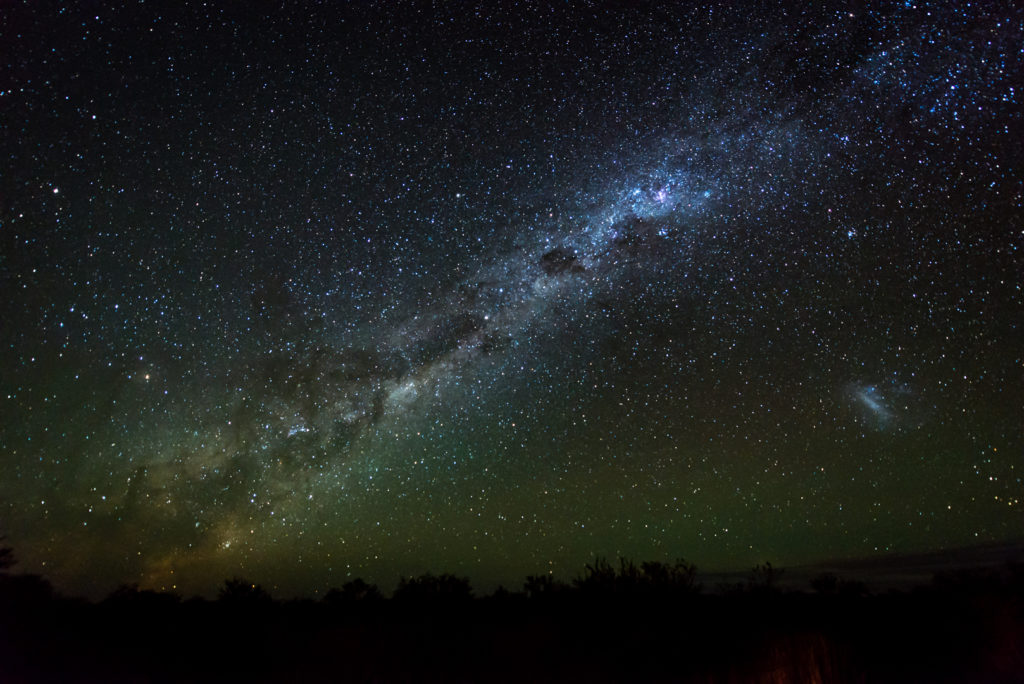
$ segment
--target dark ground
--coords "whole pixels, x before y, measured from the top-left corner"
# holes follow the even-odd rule
[[[592,574],[571,586],[536,582],[524,593],[499,592],[487,598],[471,599],[468,582],[450,577],[448,586],[436,577],[389,600],[347,590],[324,601],[275,602],[259,589],[238,583],[213,602],[123,588],[101,603],[53,598],[45,581],[29,576],[6,575],[0,635],[0,680],[7,682],[348,681],[681,681],[710,682],[1024,682],[1024,571],[1018,567],[996,572],[949,574],[913,591],[868,595],[857,582],[819,580],[813,593],[777,590],[768,577],[705,593],[694,588],[625,581],[625,574],[606,576],[604,585]]]

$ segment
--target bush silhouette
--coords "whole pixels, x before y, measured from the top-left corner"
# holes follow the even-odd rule
[[[13,553],[13,548],[5,546],[0,548],[0,572],[5,572],[16,564],[16,560]]]
[[[54,598],[54,592],[53,587],[48,580],[39,575],[33,574],[5,574],[0,574],[0,612],[8,611],[13,612],[32,609],[50,603]]]
[[[758,565],[751,569],[747,584],[747,589],[754,593],[767,594],[776,592],[778,588],[778,582],[783,572],[784,571],[774,568],[770,562],[765,562],[764,564]]]
[[[564,594],[570,587],[566,584],[557,580],[552,575],[531,575],[526,578],[523,589],[527,596],[532,599],[546,599],[554,596]]]
[[[360,578],[356,578],[343,585],[341,589],[333,588],[329,590],[323,598],[323,602],[330,605],[354,603],[359,602],[376,601],[382,599],[382,594],[376,585],[367,583]]]
[[[488,596],[484,598],[492,603],[507,604],[514,601],[519,601],[525,598],[524,593],[518,592],[511,592],[502,585],[500,585]]]
[[[272,602],[271,596],[258,585],[237,577],[225,581],[224,585],[218,593],[218,600],[223,604],[235,606],[257,606],[266,605]]]
[[[822,595],[833,595],[837,593],[839,584],[839,580],[837,576],[831,573],[826,572],[818,575],[810,581],[810,585],[815,592]]]
[[[175,593],[164,592],[142,589],[136,584],[121,584],[104,599],[104,604],[118,606],[129,606],[141,609],[150,609],[173,606],[181,602],[181,596]]]
[[[586,565],[582,576],[573,580],[573,586],[580,591],[591,593],[608,594],[614,593],[616,586],[616,571],[607,560],[602,557],[596,557],[593,563]]]
[[[418,602],[426,602],[443,601],[448,602],[468,600],[472,598],[472,590],[469,580],[446,573],[436,576],[429,573],[417,577],[401,578],[392,598],[399,601]]]
[[[842,579],[831,573],[820,573],[810,581],[811,587],[815,593],[825,596],[833,596],[838,595],[848,597],[857,597],[862,596],[868,593],[867,586],[862,582]]]
[[[696,580],[697,572],[697,566],[682,559],[677,559],[673,565],[660,562],[644,562],[641,566],[641,572],[645,585],[652,591],[663,592],[690,594],[700,592],[702,587]]]
[[[696,566],[682,559],[678,559],[672,564],[656,561],[644,562],[637,566],[632,560],[620,558],[618,571],[605,559],[599,557],[591,564],[586,565],[583,576],[573,580],[573,586],[584,593],[599,594],[627,594],[660,595],[665,596],[698,593],[702,587],[696,582]]]

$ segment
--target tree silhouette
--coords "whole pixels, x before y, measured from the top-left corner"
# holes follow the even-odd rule
[[[0,572],[5,572],[15,565],[17,561],[14,555],[12,547],[7,546],[2,546],[0,549]],[[4,538],[0,536],[0,540],[1,542]]]
[[[679,595],[699,592],[701,588],[696,581],[696,566],[680,558],[672,564],[657,561],[643,562],[639,566],[629,559],[620,558],[618,573],[606,559],[599,557],[592,564],[586,564],[583,576],[574,580],[572,585],[582,592],[600,594],[612,594]]]
[[[488,596],[484,599],[492,603],[505,604],[515,601],[521,600],[525,597],[523,593],[511,592],[502,585],[500,585]]]
[[[420,602],[433,601],[464,601],[472,598],[472,590],[468,578],[461,578],[447,573],[436,576],[429,573],[417,577],[401,578],[392,598],[402,601]]]
[[[842,579],[839,583],[838,591],[841,596],[852,598],[858,598],[867,595],[869,591],[867,586],[864,582],[853,580]]]
[[[270,604],[272,600],[269,594],[259,585],[252,583],[241,578],[236,577],[225,581],[218,594],[218,600],[225,604],[237,606],[256,606]]]
[[[656,592],[667,592],[677,594],[691,594],[700,592],[702,587],[696,580],[697,572],[696,565],[680,558],[670,565],[662,562],[645,562],[641,564],[641,571],[644,582],[649,589]]]
[[[753,567],[748,580],[747,588],[754,593],[763,593],[761,594],[774,593],[777,589],[777,585],[780,577],[783,571],[775,568],[769,562]]]
[[[366,583],[362,578],[356,578],[343,585],[341,589],[333,588],[329,590],[323,599],[324,604],[334,605],[344,603],[375,601],[382,599],[382,595],[377,585]]]
[[[48,580],[38,574],[27,574],[7,575],[0,575],[0,605],[5,604],[21,607],[38,607],[51,601],[54,597],[54,589]]]
[[[117,587],[103,600],[105,604],[119,606],[130,606],[141,609],[154,609],[162,606],[167,607],[173,606],[181,602],[181,595],[171,592],[162,592],[146,589],[140,589],[139,585],[135,583],[122,584]]]
[[[614,592],[616,583],[616,571],[604,557],[596,557],[593,563],[585,565],[583,576],[573,579],[573,586],[582,592],[609,594]]]
[[[17,563],[12,547],[4,546],[0,548],[0,613],[16,614],[28,610],[36,609],[50,602],[54,597],[53,587],[44,577],[34,574],[12,574],[7,571]]]
[[[839,584],[839,580],[837,576],[831,573],[826,572],[818,575],[812,579],[810,583],[813,590],[817,593],[823,595],[833,595],[837,593]]]
[[[525,580],[523,589],[527,596],[532,599],[546,599],[566,592],[570,588],[565,583],[558,581],[551,575],[529,575]]]
[[[842,579],[831,573],[826,573],[820,574],[811,580],[810,584],[813,590],[819,595],[832,596],[838,595],[848,597],[859,597],[868,593],[867,587],[864,583],[859,581]]]

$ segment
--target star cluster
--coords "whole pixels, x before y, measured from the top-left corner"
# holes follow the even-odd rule
[[[141,2],[114,9],[35,2],[0,8],[0,196],[2,312],[0,382],[0,525],[26,566],[73,590],[100,594],[119,582],[205,593],[226,576],[244,575],[284,593],[313,595],[358,576],[390,585],[399,574],[456,570],[485,587],[543,571],[569,576],[594,555],[689,559],[718,570],[947,548],[1021,536],[1021,289],[1024,14],[1008,6],[924,2],[802,5],[542,3],[495,7],[404,3],[304,4],[264,11],[247,5]]]

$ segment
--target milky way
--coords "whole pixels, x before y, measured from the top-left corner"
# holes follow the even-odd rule
[[[942,549],[1021,538],[1021,288],[1024,18],[1019,10],[939,3],[749,8],[582,4],[493,10],[392,3],[260,11],[225,6],[184,8],[147,2],[116,11],[41,4],[0,9],[2,368],[0,526],[27,571],[40,572],[65,589],[99,596],[120,582],[208,594],[225,576],[247,576],[282,594],[315,595],[358,575],[390,587],[401,574],[454,570],[485,587],[545,571],[568,578],[593,555],[689,559],[710,570]]]

